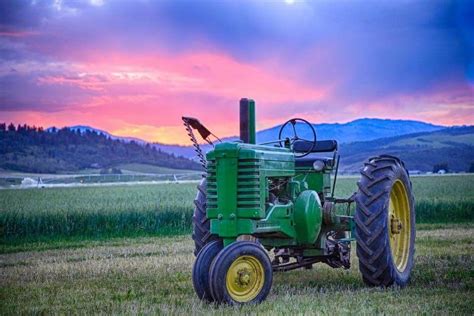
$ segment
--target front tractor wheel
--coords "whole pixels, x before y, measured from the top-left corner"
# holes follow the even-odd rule
[[[390,286],[394,284],[404,287],[409,282],[414,263],[415,223],[415,214],[414,201],[411,182],[408,173],[403,164],[398,158],[386,155],[370,159],[361,172],[362,178],[358,183],[359,189],[356,199],[357,208],[355,216],[357,248],[357,255],[359,259],[359,267],[365,283],[372,286]]]
[[[238,305],[258,303],[262,302],[268,295],[271,289],[273,273],[270,259],[267,253],[258,243],[246,241],[237,241],[222,250],[217,256],[213,262],[210,269],[210,286],[212,295],[216,302],[232,305]]]

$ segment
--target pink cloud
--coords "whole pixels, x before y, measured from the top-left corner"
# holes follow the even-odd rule
[[[81,104],[74,102],[54,114],[55,119],[41,119],[47,125],[92,124],[118,133],[133,132],[134,136],[141,137],[156,141],[173,141],[173,137],[166,137],[162,126],[168,126],[170,130],[176,131],[176,127],[181,125],[180,119],[181,115],[196,115],[208,122],[216,132],[222,135],[234,135],[237,131],[237,101],[244,96],[250,96],[258,100],[264,100],[259,108],[260,113],[271,112],[275,104],[298,102],[313,102],[322,99],[328,92],[329,88],[314,88],[286,78],[284,68],[278,73],[249,64],[244,64],[224,55],[214,54],[189,54],[175,57],[160,55],[145,58],[113,55],[106,61],[101,57],[70,65],[65,74],[63,65],[56,73],[39,77],[37,81],[38,86],[64,86],[75,87]],[[84,90],[92,92],[84,102]],[[154,138],[151,130],[159,130]],[[173,142],[183,142],[180,137]],[[128,129],[124,126],[134,126]],[[229,124],[230,120],[236,124]]]
[[[45,87],[69,87],[68,97],[58,100],[58,95],[49,95],[50,103],[64,100],[65,104],[52,114],[39,111],[26,110],[15,112],[3,113],[4,120],[20,123],[27,122],[45,126],[58,126],[87,124],[125,136],[132,136],[169,143],[187,143],[187,138],[181,127],[180,116],[185,115],[197,116],[218,135],[229,136],[238,134],[238,100],[242,97],[253,97],[258,103],[258,125],[260,129],[271,127],[295,116],[304,117],[316,123],[349,121],[361,117],[374,117],[400,119],[420,119],[441,124],[464,124],[473,113],[473,103],[472,91],[469,87],[452,84],[413,94],[391,95],[373,100],[351,102],[338,95],[334,88],[342,79],[327,80],[325,85],[318,86],[301,79],[301,75],[290,67],[276,67],[274,59],[258,65],[240,61],[221,53],[215,52],[174,55],[159,54],[145,55],[121,54],[116,52],[108,54],[87,55],[79,62],[48,63],[43,65],[35,65],[35,72],[39,73],[37,80],[38,89]],[[27,72],[30,67],[22,67],[21,71]],[[327,60],[327,55],[321,55],[322,60]],[[46,105],[49,100],[41,100]]]

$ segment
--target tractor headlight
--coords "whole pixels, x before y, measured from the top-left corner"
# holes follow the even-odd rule
[[[319,172],[323,170],[325,166],[325,163],[324,162],[320,160],[316,160],[313,164],[313,167],[315,171]]]

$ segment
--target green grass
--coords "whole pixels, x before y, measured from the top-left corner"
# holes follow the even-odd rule
[[[474,311],[472,300],[474,296],[474,228],[450,224],[449,228],[419,231],[416,243],[415,267],[410,285],[405,289],[395,288],[383,289],[366,287],[361,280],[354,251],[351,270],[332,269],[320,263],[312,270],[302,270],[275,274],[272,291],[267,300],[260,305],[237,308],[210,305],[200,302],[195,296],[191,281],[191,271],[194,258],[192,254],[193,246],[189,236],[175,237],[153,237],[90,242],[79,248],[68,249],[60,246],[55,250],[30,251],[0,255],[0,271],[2,278],[0,292],[0,315],[32,314],[120,314],[231,315],[254,314],[276,315],[305,314],[363,314],[367,315],[380,314],[408,315],[415,314],[443,314],[472,315]]]
[[[474,222],[474,175],[464,174],[466,175],[424,176],[417,176],[411,178],[413,185],[416,207],[417,223],[451,223]],[[349,195],[356,190],[356,185],[357,178],[346,178],[338,181],[336,193],[340,196],[345,196]]]
[[[72,313],[139,314],[341,314],[473,314],[472,298],[474,294],[474,176],[445,176],[441,177],[413,177],[413,182],[417,205],[417,220],[416,263],[411,284],[406,289],[394,288],[387,289],[369,288],[362,283],[357,267],[357,260],[353,251],[352,268],[348,271],[333,269],[321,264],[309,271],[304,270],[275,275],[273,289],[267,301],[260,305],[235,308],[203,304],[195,296],[191,282],[193,244],[189,236],[174,236],[189,233],[196,184],[173,184],[16,190],[0,190],[0,230],[2,237],[0,248],[0,272],[1,276],[0,299],[0,314],[68,314]],[[338,182],[338,196],[349,196],[355,189],[356,178],[344,178]]]
[[[102,238],[118,236],[155,235],[163,235],[185,233],[189,232],[196,184],[161,184],[157,185],[143,185],[108,187],[55,188],[45,189],[11,190],[0,190],[0,233],[2,237],[2,243],[9,243],[79,236],[84,237]]]
[[[0,190],[0,238],[1,244],[13,245],[26,242],[44,241],[67,238],[89,238],[95,239],[130,236],[151,236],[190,233],[193,203],[196,192],[196,184],[159,184],[153,185],[67,188],[14,190]],[[459,223],[474,222],[474,176],[459,176],[413,177],[413,183],[416,201],[417,223]],[[356,188],[356,178],[343,178],[338,181],[337,192],[339,196],[349,196]]]

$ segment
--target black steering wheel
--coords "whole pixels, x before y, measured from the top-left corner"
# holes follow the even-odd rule
[[[281,127],[279,131],[279,135],[278,137],[280,146],[285,147],[289,145],[290,148],[294,150],[294,144],[298,141],[303,141],[307,142],[311,144],[306,150],[299,154],[295,152],[295,158],[301,158],[306,156],[310,154],[313,150],[316,145],[316,141],[317,139],[315,130],[312,124],[307,121],[307,120],[299,118],[293,118],[284,123]],[[310,140],[299,137],[297,133],[296,126],[299,121],[309,126],[311,131],[314,139]],[[294,136],[290,138],[282,139],[282,135],[284,130],[286,126],[290,125],[291,124]]]

